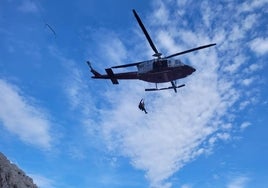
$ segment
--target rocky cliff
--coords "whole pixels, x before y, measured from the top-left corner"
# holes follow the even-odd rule
[[[10,162],[0,151],[0,188],[37,188],[37,187],[33,182],[33,180],[29,177],[21,170],[14,164],[10,163]]]

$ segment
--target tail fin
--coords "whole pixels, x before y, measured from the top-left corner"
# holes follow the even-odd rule
[[[95,71],[91,65],[92,64],[88,61],[87,60],[88,67],[89,65],[90,71],[95,75],[91,77],[97,79],[109,79],[111,80],[113,84],[119,84],[119,83],[116,77],[111,68],[105,69],[105,70],[107,74],[108,75],[103,75],[96,71],[96,69]]]
[[[90,62],[88,61],[87,60],[88,67],[89,65],[90,70],[94,75],[95,77],[99,77],[102,75],[100,73],[93,69],[93,67],[92,67]]]

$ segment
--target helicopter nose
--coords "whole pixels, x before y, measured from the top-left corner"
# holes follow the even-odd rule
[[[188,66],[188,69],[190,73],[192,73],[196,71],[196,69],[190,66]]]

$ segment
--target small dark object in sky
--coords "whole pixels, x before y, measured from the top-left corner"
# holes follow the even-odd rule
[[[56,32],[55,31],[49,24],[45,23],[45,27],[46,26],[52,31],[56,38]]]
[[[138,107],[139,107],[139,109],[145,112],[146,115],[147,113],[147,112],[145,108],[145,104],[143,99],[141,99],[141,100]]]

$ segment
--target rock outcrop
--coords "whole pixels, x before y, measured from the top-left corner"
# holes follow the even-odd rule
[[[29,177],[21,170],[14,164],[10,163],[10,162],[0,151],[0,188],[37,188],[37,187],[33,182],[33,180]]]

